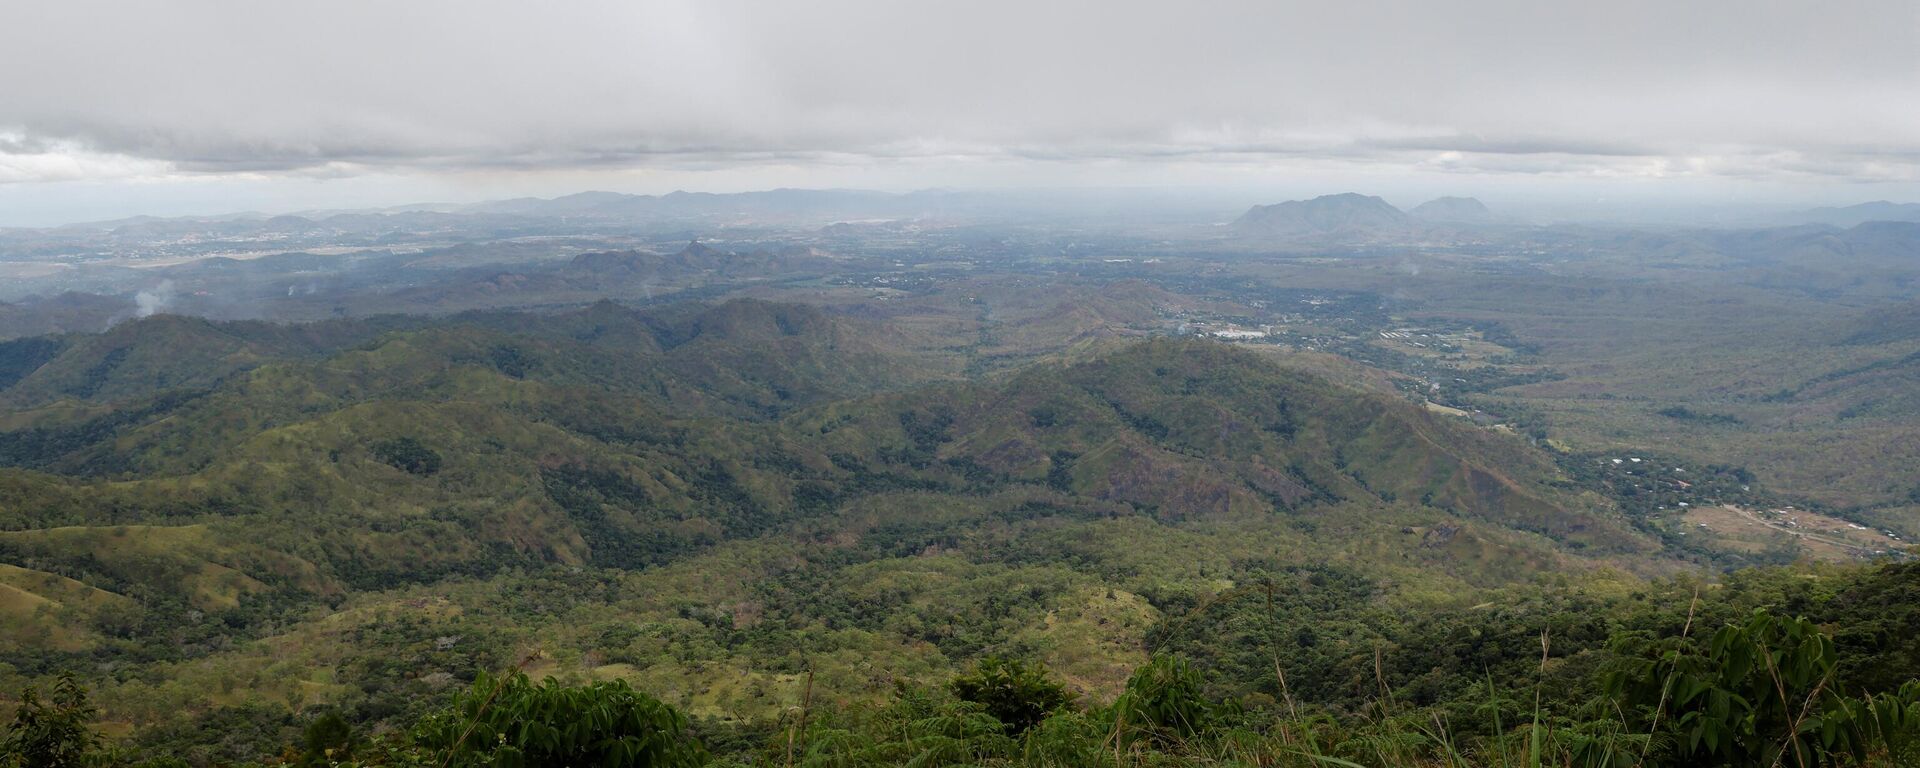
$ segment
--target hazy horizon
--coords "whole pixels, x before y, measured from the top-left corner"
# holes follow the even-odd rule
[[[731,195],[784,191],[824,193],[871,192],[899,195],[946,193],[1007,198],[1010,209],[1023,200],[1047,199],[1048,204],[1066,207],[1102,204],[1123,210],[1152,208],[1177,217],[1192,219],[1210,214],[1221,223],[1255,206],[1350,193],[1379,197],[1404,211],[1437,198],[1462,197],[1480,200],[1501,216],[1526,224],[1585,223],[1630,226],[1768,226],[1769,216],[1878,203],[1909,204],[1905,198],[1775,198],[1731,193],[1716,197],[1693,197],[1677,190],[1645,190],[1620,196],[1584,196],[1566,189],[1532,195],[1506,190],[1476,193],[1467,188],[1389,186],[1388,190],[1294,185],[1253,188],[1154,186],[1114,187],[921,187],[917,188],[793,187],[652,190],[586,188],[525,195],[480,193],[439,199],[376,196],[343,198],[272,195],[243,199],[252,207],[235,207],[227,197],[174,196],[152,204],[129,203],[117,196],[94,200],[99,205],[80,208],[0,208],[0,229],[44,229],[142,218],[187,219],[245,216],[331,215],[343,212],[454,209],[521,198],[550,199],[601,193],[659,197],[679,193]]]
[[[0,1],[0,374],[0,767],[361,768],[540,766],[663,768],[1622,765],[1913,768],[1920,730],[1920,0],[1617,0],[1592,4],[1518,0],[814,0]]]
[[[1577,8],[1482,0],[1443,7],[1398,2],[1337,8],[1305,3],[1226,3],[1179,13],[1153,4],[991,3],[928,9],[859,1],[791,6],[744,3],[584,3],[540,10],[501,3],[416,4],[399,14],[377,4],[11,4],[18,28],[37,30],[0,52],[0,65],[19,75],[0,81],[0,226],[46,225],[132,216],[372,207],[566,194],[586,190],[735,192],[775,188],[1190,189],[1259,193],[1247,204],[1353,190],[1398,201],[1450,193],[1615,218],[1632,209],[1778,209],[1920,199],[1920,5],[1897,1],[1852,3],[1844,14],[1799,3],[1614,4]]]

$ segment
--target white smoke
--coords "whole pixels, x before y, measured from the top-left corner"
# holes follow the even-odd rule
[[[174,294],[174,283],[169,278],[162,281],[150,290],[144,290],[137,293],[134,298],[136,305],[136,317],[144,318],[164,310],[172,302]]]

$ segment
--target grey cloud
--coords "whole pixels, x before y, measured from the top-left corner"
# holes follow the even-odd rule
[[[0,155],[14,155],[39,154],[53,151],[52,143],[43,138],[32,136],[0,134]]]
[[[1,53],[0,156],[44,152],[61,145],[168,162],[189,173],[279,172],[337,166],[439,170],[667,166],[688,168],[952,157],[1031,163],[1213,161],[1307,158],[1447,171],[1568,173],[1711,155],[1707,173],[1798,173],[1870,166],[1915,174],[1920,132],[1920,2],[1863,0],[1829,8],[1801,2],[1629,2],[1572,4],[1485,0],[1452,3],[1198,2],[761,2],[662,0],[544,4],[480,0],[119,3],[0,0],[18,34]]]
[[[1605,157],[1627,157],[1657,155],[1665,151],[1662,147],[1626,143],[1593,138],[1466,136],[1434,136],[1370,142],[1370,146],[1384,150],[1418,150],[1438,152],[1463,152],[1504,155],[1565,154]]]

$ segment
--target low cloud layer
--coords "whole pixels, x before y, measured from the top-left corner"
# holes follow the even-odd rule
[[[1820,4],[1797,2],[1197,2],[735,2],[708,0],[530,3],[483,0],[120,3],[6,1],[10,36],[0,60],[0,184],[196,175],[340,177],[374,173],[538,172],[633,167],[687,170],[909,163],[941,184],[939,168],[972,164],[1344,165],[1392,172],[1920,181],[1920,2],[1897,0]]]

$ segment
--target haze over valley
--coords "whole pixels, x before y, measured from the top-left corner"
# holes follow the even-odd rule
[[[1920,751],[1920,307],[1920,10],[1895,1],[1830,12],[1785,3],[1559,8],[1480,2],[1358,11],[1289,3],[1156,6],[673,3],[415,7],[8,8],[36,33],[8,52],[0,103],[0,768],[97,765],[1406,766],[1897,766]]]

